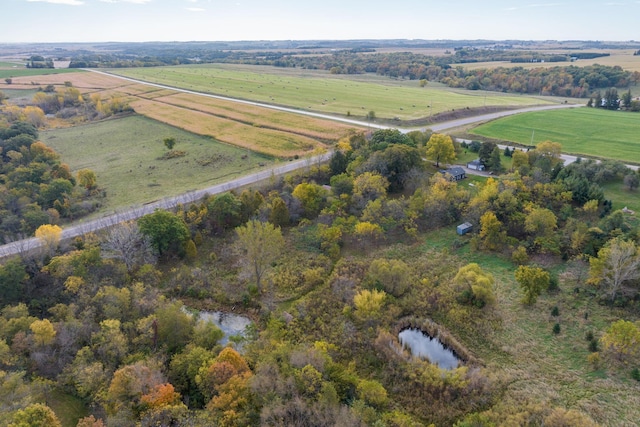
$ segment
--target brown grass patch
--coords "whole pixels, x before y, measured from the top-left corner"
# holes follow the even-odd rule
[[[275,111],[259,107],[195,95],[182,93],[178,93],[162,98],[155,98],[156,100],[180,107],[205,113],[255,126],[295,133],[312,138],[326,140],[335,140],[343,136],[353,127],[335,122],[283,112]]]
[[[222,142],[238,146],[275,157],[291,157],[297,155],[303,155],[317,148],[322,148],[326,146],[318,141],[307,137],[270,129],[258,128],[235,121],[217,117],[201,112],[148,100],[139,100],[130,103],[132,107],[139,113],[168,124],[197,134],[210,136]]]
[[[65,82],[70,81],[74,87],[81,89],[90,90],[121,87],[130,84],[120,79],[105,75],[89,72],[78,72],[74,73],[55,74],[32,76],[22,76],[13,78],[12,86],[26,86],[26,88],[33,88],[34,84],[39,85],[59,85],[64,86]]]

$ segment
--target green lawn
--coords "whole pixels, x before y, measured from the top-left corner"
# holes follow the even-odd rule
[[[106,189],[107,193],[104,209],[108,210],[140,204],[220,183],[257,170],[263,165],[267,166],[273,162],[263,156],[201,136],[140,116],[135,115],[127,117],[72,127],[41,132],[41,140],[61,154],[62,161],[68,164],[74,172],[80,169],[89,168],[97,174],[99,187]],[[178,141],[173,150],[186,152],[184,156],[166,160],[159,159],[168,151],[162,142],[165,137],[173,137]]]
[[[206,64],[185,66],[115,69],[110,72],[138,79],[198,91],[322,112],[358,117],[362,118],[370,111],[374,111],[377,118],[411,120],[454,109],[488,106],[522,106],[551,103],[549,98],[502,94],[495,92],[471,91],[451,89],[439,84],[432,83],[421,89],[417,81],[397,80],[370,75],[333,75],[326,72],[296,69],[283,69],[275,67],[222,64]]]
[[[634,211],[640,216],[640,190],[637,189],[632,191],[628,190],[626,186],[624,186],[622,182],[618,181],[618,182],[609,183],[602,186],[605,191],[605,197],[613,202],[613,209],[615,210],[624,208],[625,206]]]
[[[563,152],[580,155],[614,159],[627,162],[640,163],[640,114],[631,112],[611,111],[589,108],[575,108],[577,109],[558,110],[520,114],[499,119],[480,126],[472,130],[471,133],[484,136],[522,144],[529,145],[533,139],[534,144],[548,140],[561,143]]]

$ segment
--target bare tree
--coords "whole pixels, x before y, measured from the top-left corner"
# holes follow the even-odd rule
[[[602,286],[607,294],[610,294],[612,302],[614,301],[619,292],[624,289],[625,283],[640,278],[640,254],[636,245],[633,241],[626,241],[619,237],[610,240],[598,253],[598,256],[590,259],[589,282],[590,283]]]
[[[141,233],[136,221],[131,220],[117,224],[109,228],[105,239],[102,246],[105,256],[119,259],[123,261],[129,271],[140,265],[148,263],[154,263],[155,259],[152,246],[148,238]]]

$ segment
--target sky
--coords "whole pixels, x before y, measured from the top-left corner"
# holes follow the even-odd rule
[[[354,39],[417,39],[564,40],[630,41],[640,39],[637,19],[640,14],[640,0],[597,1],[593,0],[536,1],[518,0],[305,0],[2,0],[0,4],[0,43],[29,42],[91,42],[196,41]]]

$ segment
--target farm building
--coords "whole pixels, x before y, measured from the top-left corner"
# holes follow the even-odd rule
[[[464,223],[459,225],[458,225],[456,229],[458,235],[463,235],[471,231],[473,226],[472,225],[471,223],[467,222]]]
[[[484,165],[480,160],[481,159],[477,159],[467,163],[467,168],[474,170],[483,171],[485,170],[485,166]]]
[[[465,171],[462,167],[454,166],[445,170],[441,170],[440,173],[441,173],[450,180],[454,181],[458,181],[463,179],[466,178],[466,173]]]

